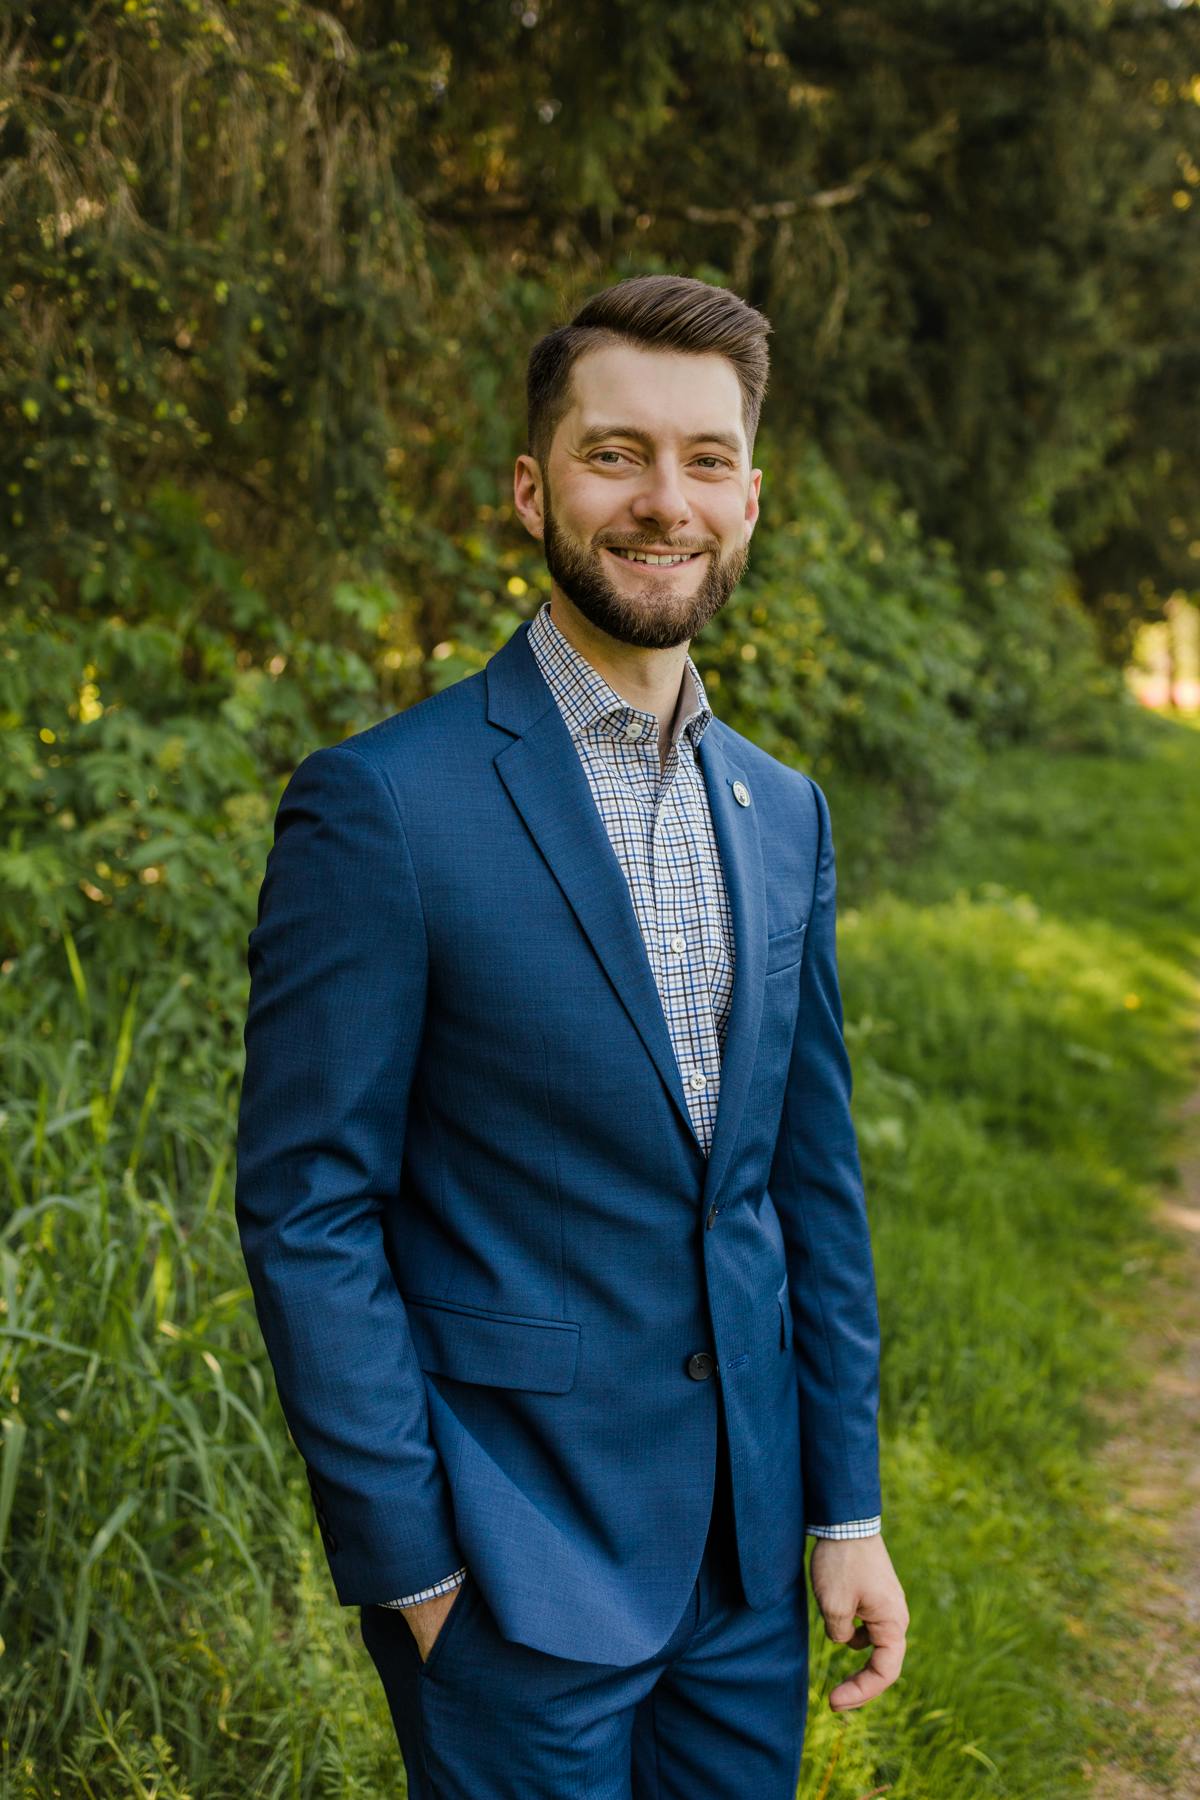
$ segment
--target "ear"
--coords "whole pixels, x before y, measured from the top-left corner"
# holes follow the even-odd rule
[[[523,453],[517,457],[514,472],[514,505],[519,517],[531,535],[540,541],[544,535],[544,514],[542,473],[538,461],[529,454]]]
[[[759,515],[759,497],[763,470],[756,468],[751,471],[745,510],[746,533],[745,542],[749,542]]]

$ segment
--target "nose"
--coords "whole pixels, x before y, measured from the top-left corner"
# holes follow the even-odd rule
[[[693,516],[678,466],[669,459],[650,463],[631,503],[631,510],[640,523],[656,525],[665,537],[688,523]]]

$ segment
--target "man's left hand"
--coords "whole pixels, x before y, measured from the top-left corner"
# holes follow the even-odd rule
[[[838,1712],[859,1707],[874,1699],[897,1679],[903,1662],[909,1618],[905,1595],[880,1534],[860,1539],[816,1539],[810,1564],[810,1580],[829,1640],[857,1649],[873,1646],[871,1657],[860,1671],[835,1687],[829,1698],[830,1709]]]

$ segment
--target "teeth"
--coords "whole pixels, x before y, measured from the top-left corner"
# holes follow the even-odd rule
[[[615,552],[628,560],[642,562],[656,566],[672,565],[690,560],[695,553],[685,553],[669,555],[662,555],[632,551],[618,548]]]

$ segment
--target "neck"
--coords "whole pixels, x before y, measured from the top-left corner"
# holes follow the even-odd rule
[[[557,628],[624,701],[639,709],[652,712],[658,719],[660,750],[664,756],[684,690],[688,646],[684,644],[662,649],[649,649],[622,643],[592,625],[555,586],[550,603],[550,617]]]

